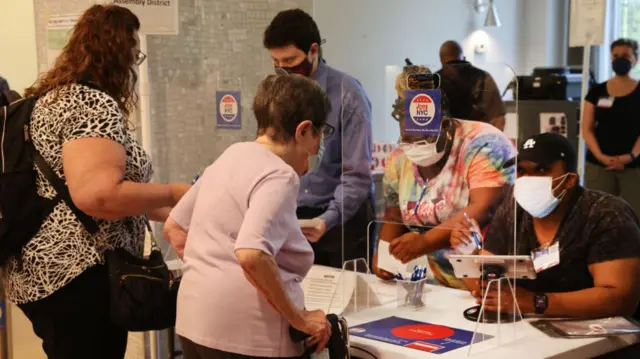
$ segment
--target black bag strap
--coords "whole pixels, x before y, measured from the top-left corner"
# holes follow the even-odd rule
[[[144,220],[146,225],[147,230],[148,230],[151,241],[151,250],[154,251],[154,250],[161,251],[160,247],[156,239],[151,225],[149,219],[145,216]]]
[[[89,233],[93,235],[99,231],[99,228],[96,222],[88,215],[80,210],[72,201],[68,188],[65,183],[53,170],[41,155],[34,149],[34,161],[44,176],[54,188],[58,195],[68,206]]]

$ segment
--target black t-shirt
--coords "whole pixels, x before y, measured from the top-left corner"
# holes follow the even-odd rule
[[[569,210],[557,232],[555,240],[559,242],[560,252],[560,263],[556,266],[540,272],[535,280],[519,280],[517,284],[529,291],[551,293],[576,291],[593,287],[594,281],[587,267],[592,264],[626,258],[640,258],[640,224],[634,211],[623,199],[600,192],[582,188],[578,188],[572,196]],[[496,255],[529,255],[531,251],[540,247],[533,225],[533,217],[517,206],[517,232],[516,250],[514,254],[514,213],[515,203],[512,188],[497,210],[483,244],[484,249]]]
[[[489,122],[499,116],[504,116],[506,111],[498,88],[490,74],[483,70],[475,67],[466,61],[454,61],[446,64],[437,72],[441,77],[441,83],[436,82],[436,87],[440,87],[447,99],[450,116],[454,118],[485,122]]]
[[[607,89],[606,82],[593,86],[589,91],[585,99],[596,107],[595,112],[595,136],[602,152],[606,155],[613,156],[629,154],[640,134],[640,85],[635,88],[633,92],[625,96],[613,98],[613,102],[610,106],[606,106],[607,101],[601,101],[601,99],[609,99],[610,96]],[[587,159],[590,163],[602,165],[589,150],[587,154]],[[625,167],[640,167],[640,158]]]

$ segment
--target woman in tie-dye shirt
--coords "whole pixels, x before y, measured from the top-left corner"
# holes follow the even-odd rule
[[[483,224],[488,221],[491,210],[501,199],[503,185],[514,181],[515,175],[513,163],[516,151],[509,139],[493,126],[479,122],[459,120],[446,117],[446,104],[443,102],[443,118],[440,136],[426,136],[407,134],[404,128],[404,93],[407,88],[407,76],[413,73],[430,73],[429,69],[419,66],[407,66],[396,82],[396,88],[399,97],[394,108],[393,117],[399,121],[401,136],[398,148],[390,155],[384,177],[385,222],[403,223],[403,225],[383,224],[379,236],[380,240],[391,242],[390,253],[400,261],[407,262],[424,255],[428,256],[429,266],[439,284],[460,289],[465,288],[464,283],[456,278],[446,256],[453,251],[449,245],[450,230],[463,219],[465,213]],[[393,275],[377,268],[377,252],[373,260],[375,273],[383,279],[391,279]],[[433,83],[420,83],[419,88],[429,88]]]

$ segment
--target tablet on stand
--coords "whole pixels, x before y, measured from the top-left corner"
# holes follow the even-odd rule
[[[522,321],[523,317],[517,302],[503,299],[504,293],[512,292],[511,296],[516,297],[515,280],[530,280],[536,278],[536,273],[531,256],[496,256],[474,255],[452,255],[448,258],[458,279],[479,279],[484,291],[482,302],[481,306],[475,306],[467,309],[462,313],[466,319],[476,322],[472,343],[476,342],[475,335],[484,335],[492,329],[496,332],[497,346],[522,338],[524,334],[524,330],[518,330],[518,324],[525,325]],[[498,292],[498,311],[488,311],[484,309],[489,292]],[[505,306],[511,303],[512,307],[503,311],[503,302]],[[469,348],[469,355],[473,349],[473,343]]]

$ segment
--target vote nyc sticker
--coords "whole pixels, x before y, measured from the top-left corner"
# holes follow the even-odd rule
[[[217,115],[216,123],[218,128],[235,129],[239,129],[242,127],[241,114],[241,102],[240,92],[236,91],[219,91],[216,93]]]
[[[441,128],[441,92],[437,89],[431,89],[427,90],[424,89],[420,90],[409,90],[405,91],[405,106],[404,117],[405,131],[407,134],[430,135],[438,135]]]

